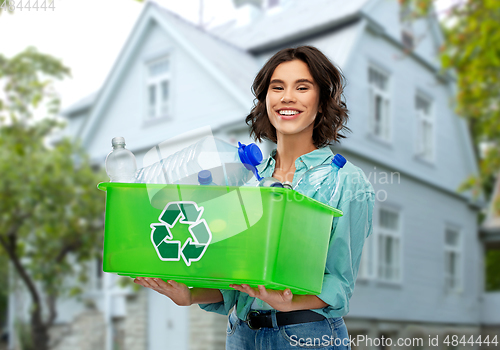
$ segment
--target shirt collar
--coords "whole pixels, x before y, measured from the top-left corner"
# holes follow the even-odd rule
[[[307,169],[325,163],[333,158],[333,153],[330,148],[331,147],[326,146],[312,151],[297,158],[295,162],[296,171],[303,166]],[[269,170],[271,174],[274,172],[275,164],[275,156],[278,149],[273,149],[270,154],[267,160],[259,165],[257,167],[259,174],[267,173]]]
[[[296,162],[297,167],[297,161],[302,161],[306,167],[308,169],[315,166],[325,163],[333,158],[333,153],[328,145],[327,147],[320,148],[312,151],[299,157]]]

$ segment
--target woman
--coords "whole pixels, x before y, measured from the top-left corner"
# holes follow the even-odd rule
[[[229,317],[226,349],[288,349],[305,348],[328,349],[350,349],[349,337],[342,317],[348,313],[348,304],[354,288],[364,241],[372,231],[373,189],[360,169],[348,162],[340,172],[340,186],[334,198],[325,198],[325,193],[317,193],[316,198],[345,212],[341,218],[334,218],[322,289],[320,295],[293,295],[290,290],[268,290],[264,287],[252,288],[245,284],[231,286],[232,290],[223,290],[196,288],[189,289],[184,284],[152,278],[137,278],[134,282],[168,296],[178,305],[190,305],[197,302],[205,310],[227,315],[234,305],[234,309]],[[340,71],[318,49],[308,46],[281,50],[268,61],[257,75],[253,84],[253,91],[257,101],[246,120],[251,127],[251,133],[258,140],[267,139],[276,143],[277,147],[265,162],[258,167],[260,175],[264,177],[271,176],[294,185],[306,170],[317,165],[330,163],[333,156],[328,144],[338,141],[345,136],[341,134],[348,117],[346,105],[341,99],[344,79]]]

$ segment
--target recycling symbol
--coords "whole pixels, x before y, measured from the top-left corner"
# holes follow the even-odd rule
[[[211,232],[205,220],[201,218],[204,208],[191,201],[181,201],[177,202],[171,202],[166,205],[159,217],[160,223],[154,223],[150,225],[151,229],[151,240],[154,246],[158,256],[163,261],[179,261],[181,257],[188,267],[194,261],[200,260],[205,252],[212,238]],[[173,230],[179,225],[189,225],[188,229],[190,236],[183,242],[174,239]]]

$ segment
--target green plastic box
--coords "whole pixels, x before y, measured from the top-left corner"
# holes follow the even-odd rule
[[[157,277],[184,283],[191,287],[220,288],[229,289],[229,284],[248,284],[253,287],[263,285],[267,288],[282,290],[289,287],[294,294],[319,294],[321,290],[333,217],[341,216],[342,212],[292,190],[272,187],[243,187],[176,185],[161,185],[122,183],[100,183],[97,188],[106,191],[106,204],[103,271],[133,277]]]

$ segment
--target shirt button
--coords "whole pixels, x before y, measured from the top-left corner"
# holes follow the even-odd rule
[[[312,169],[313,167],[314,166],[310,166],[309,169]]]

